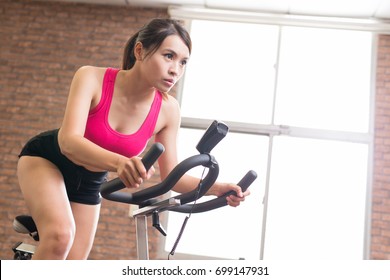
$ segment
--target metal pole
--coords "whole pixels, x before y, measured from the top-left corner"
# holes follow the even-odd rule
[[[147,223],[147,216],[143,215],[135,217],[136,229],[137,252],[137,253],[139,261],[140,260],[148,260],[149,258],[148,240]]]

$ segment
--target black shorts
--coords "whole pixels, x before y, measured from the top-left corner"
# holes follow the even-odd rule
[[[18,157],[25,156],[36,156],[44,158],[48,160],[57,166],[61,172],[63,176],[69,201],[91,205],[96,205],[101,202],[100,189],[101,184],[106,181],[107,172],[93,172],[88,170],[81,166],[75,164],[61,153],[58,143],[58,129],[44,132],[30,139],[24,147]]]

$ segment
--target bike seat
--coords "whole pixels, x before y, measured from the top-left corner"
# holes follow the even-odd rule
[[[35,241],[39,241],[39,237],[38,233],[37,228],[34,221],[31,216],[27,215],[20,215],[16,217],[15,216],[13,223],[13,228],[16,232],[24,234],[29,234]]]

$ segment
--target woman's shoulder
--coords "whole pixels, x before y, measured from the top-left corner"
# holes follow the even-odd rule
[[[92,106],[96,106],[100,99],[102,86],[104,77],[104,72],[105,74],[107,68],[98,67],[92,66],[83,66],[78,68],[75,73],[72,82],[71,89],[71,93],[75,91],[75,94],[82,94],[83,96],[91,98],[91,102]]]
[[[108,68],[85,65],[86,66],[82,66],[76,70],[75,76],[78,77],[85,79],[94,79],[101,80],[101,79],[104,75],[107,69]]]
[[[163,110],[167,110],[166,111],[171,113],[174,112],[179,112],[180,110],[179,101],[178,103],[177,99],[172,96],[168,94],[167,97],[168,98],[163,98],[162,106]]]
[[[167,98],[163,98],[162,100],[162,104],[157,124],[157,131],[158,131],[162,132],[167,130],[164,128],[173,127],[177,127],[180,121],[180,109],[178,101],[172,96],[167,94]]]
[[[81,67],[77,69],[74,75],[72,84],[78,85],[82,87],[84,91],[87,91],[95,93],[100,93],[101,91],[105,73],[107,69],[107,68],[92,66],[81,66]]]

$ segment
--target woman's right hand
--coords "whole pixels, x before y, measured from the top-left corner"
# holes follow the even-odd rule
[[[153,166],[147,171],[144,166],[142,162],[140,157],[134,157],[130,158],[125,158],[121,159],[118,165],[117,172],[118,176],[127,188],[138,188],[143,182],[143,181],[148,179],[154,174],[155,170]]]

